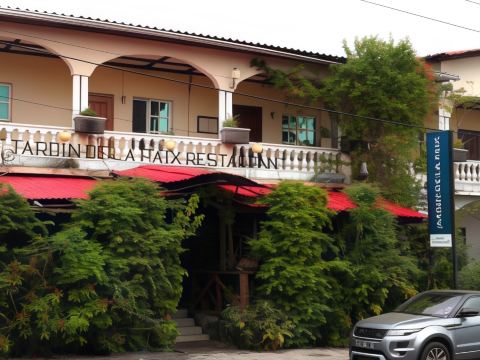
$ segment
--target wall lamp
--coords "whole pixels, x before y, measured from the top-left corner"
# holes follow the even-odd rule
[[[360,180],[365,180],[367,179],[369,174],[368,171],[367,167],[367,163],[365,161],[363,162],[362,162],[360,166],[359,177]]]

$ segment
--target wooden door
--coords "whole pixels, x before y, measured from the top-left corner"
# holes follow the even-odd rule
[[[262,108],[258,107],[241,105],[233,105],[233,115],[238,117],[239,127],[251,129],[250,134],[250,141],[255,142],[262,142]]]
[[[96,112],[98,116],[107,118],[105,130],[113,131],[114,127],[114,96],[106,94],[97,94],[89,93],[89,107]]]
[[[471,160],[480,160],[480,132],[466,129],[458,129],[458,136],[461,140],[464,145],[465,149],[469,150],[468,159]]]

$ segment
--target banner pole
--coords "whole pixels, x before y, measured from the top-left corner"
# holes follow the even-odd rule
[[[455,221],[454,184],[453,141],[453,131],[441,131],[429,132],[426,134],[427,146],[427,184],[428,216],[430,243],[430,247],[451,248],[452,274],[451,288],[457,289],[457,256],[455,238]]]
[[[452,251],[452,268],[453,272],[452,277],[452,288],[457,290],[458,286],[458,267],[456,245],[456,238],[455,215],[455,200],[454,196],[455,190],[455,183],[453,153],[453,131],[449,131],[449,151],[450,153],[449,158],[451,159],[450,164],[450,194],[451,202],[450,200],[451,208],[450,215],[451,219],[451,223]]]

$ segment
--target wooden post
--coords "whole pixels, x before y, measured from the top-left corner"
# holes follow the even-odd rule
[[[226,269],[226,226],[225,221],[222,214],[219,212],[218,217],[219,215],[219,266],[220,270],[225,271]]]
[[[242,271],[239,275],[239,280],[240,286],[239,284],[240,292],[240,309],[244,309],[245,307],[249,305],[249,284],[248,273],[244,273]]]
[[[231,223],[227,224],[227,229],[228,249],[228,268],[230,269],[234,269],[235,265],[236,265],[235,260],[234,239],[233,238],[233,225],[234,224]]]
[[[219,280],[218,275],[214,275],[215,279],[216,298],[215,310],[218,312],[222,311],[222,299],[221,286]]]

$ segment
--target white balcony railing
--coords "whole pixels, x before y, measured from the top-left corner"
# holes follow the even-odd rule
[[[480,161],[467,161],[465,162],[455,162],[454,165],[455,191],[458,194],[467,195],[471,195],[480,196]]]
[[[454,168],[455,180],[468,182],[471,183],[476,183],[480,184],[480,161],[468,161],[464,162],[454,162]]]
[[[349,170],[348,159],[337,149],[261,143],[263,150],[260,154],[254,154],[251,149],[253,144],[237,145],[222,144],[219,139],[191,137],[183,137],[170,135],[134,133],[107,131],[101,135],[90,135],[75,133],[70,129],[71,139],[61,141],[64,128],[12,123],[14,124],[0,124],[0,144],[2,148],[2,160],[4,164],[10,163],[21,165],[39,166],[41,158],[69,158],[77,161],[81,168],[86,162],[91,164],[94,159],[109,163],[109,169],[132,167],[140,163],[219,168],[245,175],[245,171],[249,170],[247,175],[268,178],[309,180],[316,174],[345,174],[348,180]]]

